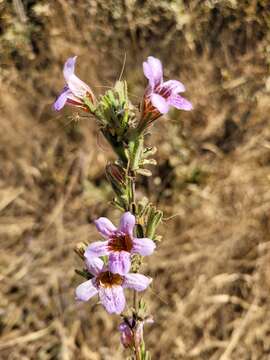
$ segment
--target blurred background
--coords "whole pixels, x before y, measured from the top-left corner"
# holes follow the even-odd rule
[[[172,111],[154,125],[149,144],[158,145],[158,167],[152,169],[154,177],[141,179],[139,196],[146,195],[165,212],[165,219],[160,228],[163,239],[158,251],[146,262],[143,271],[156,279],[145,296],[156,323],[145,328],[146,341],[154,359],[233,360],[270,360],[270,244],[269,239],[270,217],[270,78],[269,71],[270,49],[270,4],[268,0],[57,0],[53,1],[17,0],[0,0],[0,209],[1,213],[0,224],[0,359],[7,360],[83,359],[96,360],[124,359],[127,355],[121,347],[117,330],[118,316],[108,316],[96,300],[81,305],[74,301],[74,289],[82,280],[73,270],[81,264],[72,250],[77,242],[98,240],[98,235],[91,221],[100,216],[108,216],[117,222],[120,214],[108,204],[112,195],[104,174],[104,168],[108,160],[114,158],[108,145],[98,133],[95,122],[80,116],[70,107],[59,113],[53,112],[51,106],[63,85],[62,66],[69,56],[78,55],[77,74],[98,94],[102,94],[119,78],[126,53],[124,76],[128,81],[131,100],[136,104],[140,102],[146,83],[142,70],[142,63],[150,54],[163,61],[166,79],[180,79],[187,87],[186,97],[195,105],[192,113]]]

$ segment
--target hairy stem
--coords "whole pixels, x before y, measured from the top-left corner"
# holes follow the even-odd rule
[[[127,198],[126,209],[128,210],[136,217],[137,213],[136,208],[136,170],[140,161],[142,154],[144,137],[140,137],[137,141],[133,141],[130,149],[132,154],[130,159],[127,161],[125,161],[125,152],[121,146],[115,150],[120,159],[122,168],[127,176],[127,194],[128,194]],[[132,358],[136,360],[142,360],[140,344],[137,338],[136,331],[133,331],[133,343],[134,345],[132,349],[133,354]],[[138,299],[138,294],[134,289],[133,294],[133,304],[134,314],[136,318],[139,312]],[[115,192],[116,196],[120,204],[119,195]],[[138,232],[139,231],[135,230],[135,236],[139,236]],[[108,141],[112,140],[107,137]]]

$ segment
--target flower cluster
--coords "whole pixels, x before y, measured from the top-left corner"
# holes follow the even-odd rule
[[[180,110],[190,111],[193,108],[191,103],[183,97],[178,94],[184,92],[185,92],[185,87],[179,80],[173,80],[163,81],[163,69],[161,61],[155,57],[149,56],[147,60],[143,64],[143,72],[149,83],[145,91],[142,108],[142,115],[139,124],[140,128],[143,122],[144,128],[162,115],[168,113],[170,106]],[[90,87],[75,75],[75,65],[77,56],[68,59],[65,63],[63,73],[66,83],[63,89],[54,104],[54,109],[57,111],[61,110],[65,104],[71,105],[82,109],[85,111],[93,111],[96,100],[94,95]]]
[[[151,176],[151,172],[147,167],[151,165],[156,165],[156,160],[150,157],[157,151],[155,147],[145,146],[145,138],[153,122],[168,112],[171,107],[182,110],[188,111],[192,109],[192,104],[179,94],[185,91],[184,85],[178,80],[163,81],[163,69],[160,60],[151,56],[143,64],[143,72],[148,81],[148,85],[144,93],[140,106],[132,106],[128,96],[127,83],[123,81],[117,81],[114,87],[106,91],[104,95],[96,98],[90,87],[75,75],[76,56],[68,59],[64,66],[63,73],[65,81],[65,85],[54,104],[54,110],[59,111],[67,104],[86,112],[85,118],[96,119],[99,130],[111,146],[117,158],[113,163],[107,164],[105,172],[114,194],[112,203],[122,214],[118,228],[108,218],[102,217],[98,218],[95,222],[96,227],[103,239],[89,244],[79,244],[76,249],[77,254],[83,259],[85,268],[75,271],[86,279],[76,289],[76,300],[87,301],[98,294],[100,302],[109,314],[120,314],[123,320],[119,326],[123,346],[131,351],[134,358],[141,360],[151,359],[149,353],[146,349],[143,337],[143,327],[145,323],[153,321],[147,310],[146,305],[142,298],[138,301],[137,292],[145,291],[153,280],[139,272],[143,258],[153,253],[160,238],[156,233],[157,228],[164,214],[154,206],[147,198],[137,200],[135,188],[137,176]],[[132,306],[126,306],[125,289],[132,289],[134,293]]]
[[[115,313],[119,314],[124,310],[125,306],[124,288],[130,288],[139,292],[145,290],[151,284],[152,279],[140,274],[134,273],[129,273],[131,262],[131,254],[139,254],[144,256],[152,254],[156,246],[152,240],[147,238],[137,238],[133,236],[133,232],[135,224],[135,216],[128,211],[122,216],[118,229],[113,225],[109,219],[102,217],[95,221],[96,226],[101,235],[107,239],[106,241],[100,241],[90,244],[86,249],[84,254],[87,269],[93,278],[79,285],[76,290],[76,296],[78,300],[87,301],[93,296],[98,294],[101,302],[109,313]],[[109,262],[106,264],[99,258],[106,256]]]

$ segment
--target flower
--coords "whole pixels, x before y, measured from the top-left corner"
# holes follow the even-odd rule
[[[108,268],[100,258],[94,258],[85,253],[86,261],[86,266],[89,273],[93,275],[91,279],[84,282],[76,288],[76,298],[81,301],[87,301],[92,297],[98,294],[102,304],[109,313],[114,313],[119,314],[125,309],[125,301],[124,288],[130,288],[139,292],[144,290],[148,287],[152,280],[152,279],[141,274],[133,273],[119,274],[110,272]]]
[[[149,317],[143,320],[137,320],[137,321],[133,318],[125,318],[124,321],[120,324],[118,328],[121,334],[121,342],[124,347],[132,347],[134,346],[139,347],[143,339],[143,327],[145,323],[153,323],[153,319]]]
[[[75,56],[67,59],[64,66],[63,73],[66,83],[66,84],[54,104],[54,109],[59,112],[64,106],[66,104],[72,105],[80,108],[86,111],[89,111],[89,107],[85,104],[84,99],[88,98],[92,104],[96,100],[92,91],[89,86],[77,77],[74,73],[76,60],[77,56]]]
[[[94,222],[100,234],[107,240],[105,241],[98,241],[91,244],[86,248],[85,255],[88,257],[92,257],[109,256],[109,270],[113,273],[124,274],[129,271],[131,264],[130,255],[135,253],[143,256],[147,256],[152,254],[156,246],[152,240],[147,238],[137,238],[133,236],[133,231],[135,224],[135,216],[129,212],[125,212],[121,218],[119,227],[117,228],[112,224],[110,220],[104,217],[101,217]]]
[[[184,92],[185,88],[183,84],[176,80],[163,81],[163,70],[161,61],[155,57],[149,56],[147,60],[143,64],[143,68],[144,74],[149,81],[149,83],[145,93],[144,100],[143,118],[145,119],[149,113],[151,116],[151,121],[155,120],[162,114],[166,114],[169,110],[170,106],[177,108],[177,109],[189,111],[192,110],[192,104],[186,99],[179,95],[180,92]]]

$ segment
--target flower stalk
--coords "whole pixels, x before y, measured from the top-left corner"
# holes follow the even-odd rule
[[[81,301],[86,301],[97,295],[100,302],[109,314],[115,313],[120,315],[124,321],[119,325],[122,345],[131,351],[132,359],[139,360],[150,360],[150,355],[146,348],[143,336],[143,328],[145,324],[153,321],[147,310],[145,302],[137,295],[146,290],[152,282],[151,278],[140,273],[144,258],[153,254],[160,239],[156,232],[159,225],[162,220],[163,213],[159,210],[145,198],[139,199],[136,195],[136,185],[138,176],[152,176],[149,165],[156,165],[156,161],[152,157],[156,151],[156,147],[146,147],[146,132],[151,134],[151,126],[159,118],[168,112],[170,107],[188,111],[192,109],[191,103],[178,94],[186,90],[183,84],[176,80],[163,81],[163,69],[160,60],[150,56],[143,64],[143,71],[149,82],[142,99],[139,113],[129,100],[126,81],[117,81],[115,86],[97,99],[90,87],[75,75],[75,67],[76,57],[69,58],[65,63],[63,72],[65,80],[65,86],[54,104],[54,109],[59,112],[66,104],[78,108],[90,114],[89,119],[95,118],[100,131],[108,142],[116,156],[116,160],[106,166],[105,172],[114,194],[113,204],[122,213],[118,228],[108,218],[100,217],[95,222],[97,230],[104,239],[89,244],[79,243],[76,247],[75,252],[84,262],[84,268],[76,270],[77,274],[83,277],[85,281],[76,288],[76,298]],[[132,289],[133,293],[131,306],[126,306],[125,289]]]

